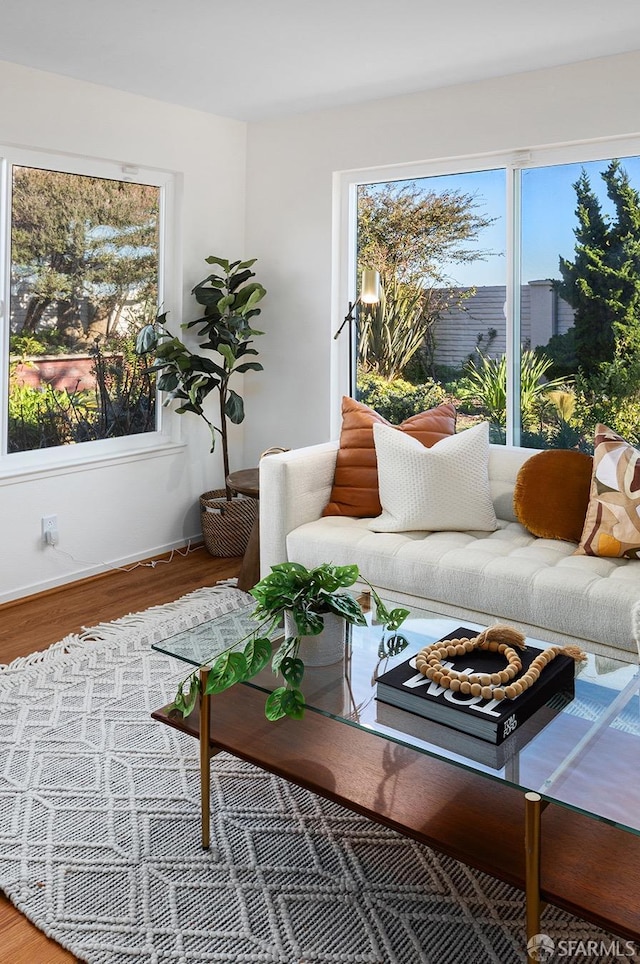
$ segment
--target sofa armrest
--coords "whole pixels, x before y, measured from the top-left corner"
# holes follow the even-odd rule
[[[329,501],[334,475],[339,443],[335,441],[314,445],[264,457],[260,462],[260,571],[262,576],[267,574],[272,566],[287,560],[286,541],[288,533],[299,526],[320,518],[323,510]]]

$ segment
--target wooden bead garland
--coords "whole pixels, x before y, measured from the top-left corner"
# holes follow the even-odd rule
[[[561,653],[579,661],[587,660],[586,654],[576,646],[560,647],[554,646],[544,650],[534,659],[526,671],[518,680],[514,679],[522,669],[522,661],[514,646],[522,650],[526,648],[524,635],[512,627],[496,623],[475,637],[439,641],[424,648],[415,657],[416,667],[425,676],[444,688],[489,700],[515,699],[536,682],[545,666]],[[443,660],[456,656],[462,656],[477,649],[502,654],[508,662],[506,668],[496,673],[462,673],[443,665]]]

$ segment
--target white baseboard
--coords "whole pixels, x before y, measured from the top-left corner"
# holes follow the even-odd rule
[[[174,550],[183,549],[190,544],[202,542],[202,532],[198,531],[189,537],[159,546],[149,548],[142,553],[120,558],[107,563],[95,564],[36,583],[28,584],[6,592],[0,592],[0,605],[9,602],[82,580],[98,574],[125,567],[134,565],[138,562],[168,553]]]

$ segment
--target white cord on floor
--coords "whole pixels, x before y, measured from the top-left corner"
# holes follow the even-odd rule
[[[102,562],[89,561],[77,558],[73,554],[61,549],[56,545],[50,544],[54,551],[67,557],[73,561],[82,565],[93,566],[99,565],[113,571],[130,572],[141,567],[155,568],[160,565],[165,564],[170,564],[173,560],[175,555],[185,558],[191,553],[203,548],[202,544],[192,547],[190,539],[184,549],[172,549],[168,558],[146,561],[137,562],[129,566],[122,567]]]

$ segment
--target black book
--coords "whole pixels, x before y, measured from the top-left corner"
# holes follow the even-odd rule
[[[559,655],[545,666],[536,682],[515,699],[489,700],[453,692],[440,686],[420,673],[415,666],[415,656],[383,674],[377,681],[376,699],[487,741],[499,745],[554,696],[561,692],[572,698],[574,694],[575,662],[569,656]],[[458,672],[475,673],[495,673],[505,668],[506,662],[500,654],[477,650],[462,656],[451,657],[444,662]],[[522,669],[515,680],[525,673],[541,649],[527,644],[526,650],[518,651],[522,661]],[[460,627],[447,635],[442,639],[473,638],[477,631]]]
[[[405,736],[409,735],[424,743],[431,745],[436,752],[443,751],[447,754],[455,754],[495,770],[505,769],[512,761],[517,762],[520,752],[558,715],[571,699],[568,693],[560,692],[537,710],[534,715],[516,729],[511,737],[500,744],[495,744],[417,715],[377,700],[376,720],[387,728]]]

